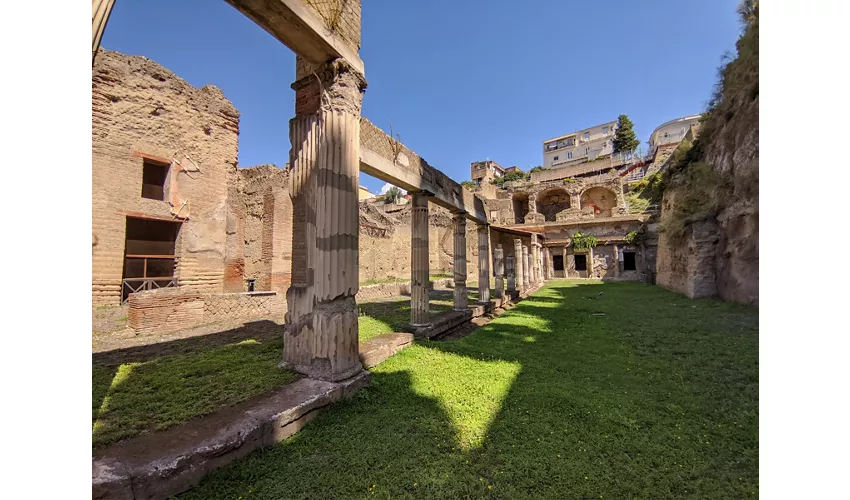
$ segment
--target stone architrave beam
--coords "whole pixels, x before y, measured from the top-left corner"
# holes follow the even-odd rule
[[[225,0],[231,5],[241,12],[270,34],[299,55],[314,63],[324,63],[336,59],[344,59],[351,68],[365,76],[364,65],[357,51],[359,47],[353,47],[340,36],[336,36],[326,23],[300,0]]]
[[[467,218],[479,224],[488,223],[487,212],[483,199],[465,188],[431,165],[427,161],[366,119],[361,119],[361,171],[409,191],[426,190],[435,195],[430,201],[445,208],[454,213],[465,212]]]
[[[443,189],[426,181],[417,173],[395,164],[391,161],[364,147],[361,150],[361,160],[360,167],[361,171],[379,179],[409,191],[425,190],[435,194],[431,201],[440,206],[452,211],[463,211],[469,219],[477,223],[484,223],[488,222],[483,203],[470,203],[462,198],[448,193]],[[476,202],[480,202],[479,198],[475,196]]]

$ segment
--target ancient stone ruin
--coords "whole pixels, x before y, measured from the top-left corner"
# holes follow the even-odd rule
[[[631,181],[670,169],[677,160],[675,145],[658,146],[648,158],[607,157],[529,172],[523,179],[495,185],[496,171],[508,172],[490,160],[470,165],[476,188],[466,189],[361,115],[367,80],[360,50],[360,1],[345,2],[332,16],[320,6],[295,0],[228,2],[297,54],[294,115],[290,123],[289,164],[242,167],[238,164],[239,110],[212,84],[198,89],[153,61],[98,48],[114,0],[93,0],[92,137],[92,302],[94,306],[128,304],[128,325],[136,334],[162,332],[237,319],[264,318],[277,322],[285,344],[281,363],[325,391],[324,405],[348,396],[368,382],[358,338],[358,301],[402,293],[410,296],[409,332],[422,337],[436,337],[471,319],[536,291],[547,278],[582,278],[650,281],[697,297],[718,295],[730,300],[757,304],[757,244],[747,239],[757,231],[758,210],[746,188],[758,166],[757,133],[740,133],[752,124],[733,121],[714,132],[704,156],[734,177],[734,200],[713,216],[687,222],[684,244],[660,230],[659,209],[673,211],[687,189],[665,191],[662,205],[634,211],[627,200]],[[216,462],[212,469],[252,449],[288,436],[274,425],[302,427],[313,408],[306,405],[296,419],[284,422],[270,409],[251,444],[243,434],[239,452]],[[360,199],[360,171],[408,191],[409,204],[391,207]],[[453,312],[432,316],[429,290],[444,285],[453,290]],[[200,466],[191,478],[150,494],[157,499],[180,491],[202,475]],[[477,281],[479,303],[470,305],[467,285]],[[366,287],[361,282],[389,277],[403,281]],[[735,142],[747,154],[734,156],[721,143]],[[431,277],[437,273],[451,276],[438,284]],[[397,347],[378,345],[373,350],[390,352]],[[698,126],[689,128],[690,139],[697,138]]]

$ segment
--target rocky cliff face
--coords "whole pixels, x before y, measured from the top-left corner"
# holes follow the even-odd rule
[[[663,230],[659,242],[657,271],[659,285],[696,297],[718,296],[725,300],[748,304],[758,305],[759,166],[758,3],[753,0],[743,2],[739,9],[746,28],[737,44],[738,56],[724,67],[698,140],[680,161],[667,172],[661,218]]]

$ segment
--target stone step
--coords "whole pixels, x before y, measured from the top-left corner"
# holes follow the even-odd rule
[[[295,434],[320,411],[337,401],[350,397],[369,383],[371,374],[365,370],[351,378],[337,383],[306,378],[302,378],[271,393],[166,430],[139,436],[116,444],[104,450],[93,454],[92,473],[92,494],[94,499],[165,499],[185,491],[198,484],[203,476],[259,448],[272,445]]]

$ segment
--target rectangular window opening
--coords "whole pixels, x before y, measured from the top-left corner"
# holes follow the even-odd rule
[[[575,271],[587,271],[587,259],[586,255],[582,254],[575,254]]]
[[[564,271],[564,264],[563,255],[554,255],[553,258],[553,267],[554,271]]]
[[[623,252],[623,267],[624,271],[636,271],[636,263],[635,252]]]
[[[163,201],[165,200],[165,186],[169,165],[165,165],[145,159],[143,163],[142,197],[145,198]]]
[[[148,290],[171,285],[174,275],[176,242],[181,224],[158,220],[127,217],[126,222],[125,245],[125,256],[123,273],[122,302],[135,290]]]

